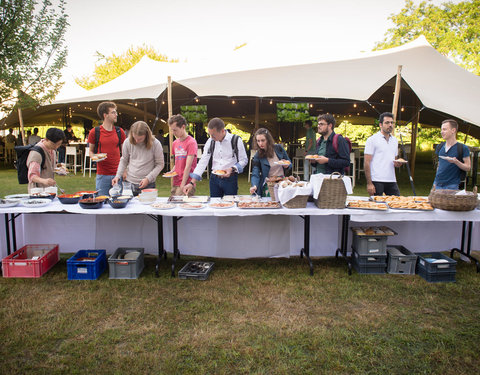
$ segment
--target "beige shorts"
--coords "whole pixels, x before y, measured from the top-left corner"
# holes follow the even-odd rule
[[[173,186],[171,190],[171,195],[178,196],[183,196],[184,194],[180,187],[181,186]],[[195,193],[196,189],[194,185],[187,196],[191,196],[195,195]]]

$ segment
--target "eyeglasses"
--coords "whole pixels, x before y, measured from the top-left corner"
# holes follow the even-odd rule
[[[390,124],[394,124],[394,121],[384,121],[383,124],[389,125]]]

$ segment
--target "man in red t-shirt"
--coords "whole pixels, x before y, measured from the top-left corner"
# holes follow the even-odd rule
[[[193,172],[197,164],[197,151],[198,149],[196,140],[186,132],[187,120],[181,115],[174,115],[168,120],[168,124],[173,134],[177,138],[172,145],[172,153],[175,158],[175,165],[171,172],[175,171],[177,175],[173,177],[173,182],[172,195],[183,195],[183,189],[191,180],[190,173]],[[192,195],[196,192],[194,188],[188,195]]]
[[[104,122],[98,127],[100,132],[99,137],[97,153],[103,153],[107,154],[106,159],[97,162],[96,190],[98,190],[100,195],[109,195],[109,191],[112,185],[112,181],[115,176],[120,159],[120,153],[121,145],[126,138],[125,132],[120,128],[115,126],[117,119],[117,109],[115,103],[111,102],[101,102],[97,108],[97,112],[100,118]],[[88,138],[89,150],[89,154],[91,158],[95,155],[96,127],[90,131]],[[120,138],[117,132],[120,131]]]

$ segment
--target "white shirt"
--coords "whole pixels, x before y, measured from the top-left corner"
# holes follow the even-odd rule
[[[247,165],[248,161],[244,145],[240,136],[238,139],[238,161],[232,149],[231,140],[233,136],[232,134],[226,131],[226,135],[222,141],[215,141],[215,148],[213,153],[212,166],[212,170],[225,170],[229,168],[234,167],[238,173],[242,173],[245,166]],[[201,180],[201,176],[205,170],[209,162],[211,156],[209,152],[212,140],[212,138],[209,138],[206,143],[203,150],[204,151],[202,156],[191,176],[197,180]]]
[[[377,182],[396,182],[395,169],[393,162],[398,154],[398,140],[394,137],[390,135],[388,142],[382,133],[378,132],[367,139],[364,154],[373,156],[370,165],[371,180]]]

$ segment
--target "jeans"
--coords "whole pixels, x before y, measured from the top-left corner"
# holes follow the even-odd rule
[[[58,163],[65,163],[66,148],[63,146],[62,146],[58,148]]]
[[[459,184],[440,184],[436,185],[434,182],[434,187],[438,190],[446,189],[453,190],[459,190]]]
[[[399,196],[400,194],[398,186],[396,182],[378,182],[372,181],[375,187],[376,192],[375,193],[376,196],[383,195],[384,192],[387,195],[394,195]]]
[[[221,178],[213,174],[210,175],[210,197],[222,197],[225,195],[236,195],[238,192],[238,176],[235,172],[234,174],[227,178]]]
[[[96,190],[98,190],[98,195],[104,195],[108,196],[109,195],[109,191],[112,186],[112,181],[115,176],[116,175],[98,175],[97,173],[96,180]]]

